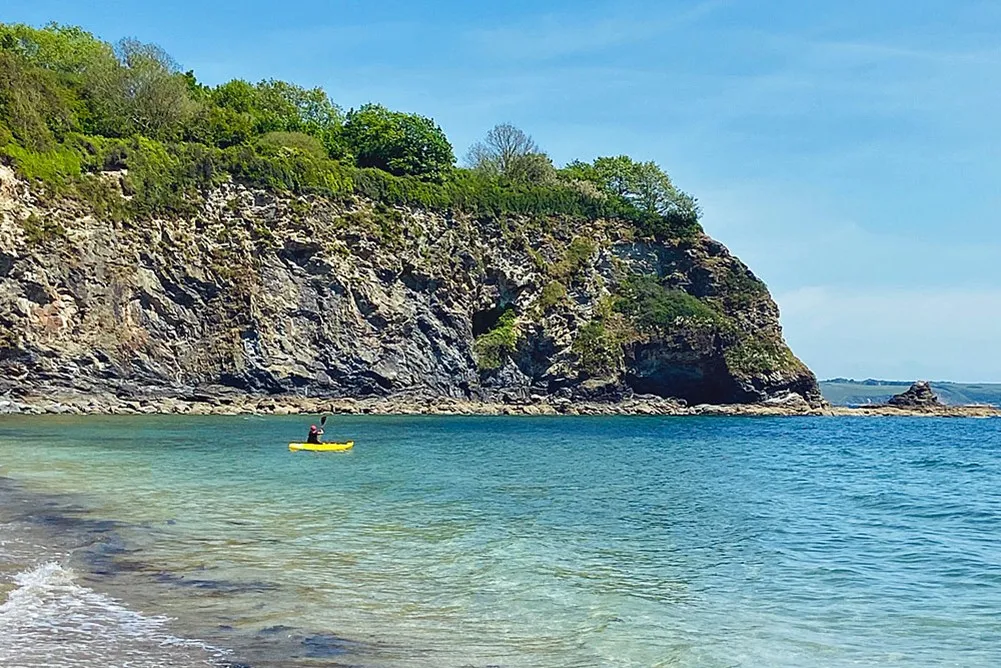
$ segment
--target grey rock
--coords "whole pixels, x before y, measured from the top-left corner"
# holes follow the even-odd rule
[[[887,403],[892,406],[907,408],[917,408],[940,407],[943,405],[933,391],[927,381],[917,381],[907,390],[890,398]]]
[[[229,183],[206,195],[200,212],[189,219],[157,219],[120,225],[102,220],[78,201],[47,204],[5,166],[0,170],[0,325],[0,393],[80,392],[99,397],[104,410],[149,411],[142,399],[175,397],[178,411],[239,410],[221,399],[234,392],[331,398],[447,398],[497,402],[515,407],[544,401],[624,401],[637,394],[674,398],[689,404],[758,401],[792,392],[812,403],[820,397],[814,375],[791,355],[781,339],[777,307],[765,291],[741,303],[731,297],[733,281],[756,282],[750,271],[721,244],[703,235],[690,240],[636,241],[632,232],[614,221],[546,220],[547,234],[539,235],[527,218],[510,218],[503,233],[496,221],[402,207],[391,210],[364,200],[340,203],[316,197],[293,198]],[[741,336],[772,341],[785,361],[760,370],[733,365],[736,335],[634,337],[625,346],[620,371],[605,379],[590,378],[573,347],[582,327],[590,323],[624,271],[656,274],[665,284],[719,305]],[[475,338],[491,328],[508,307],[518,314],[519,347],[496,371],[479,370]],[[557,263],[576,234],[596,240],[596,253],[565,281],[567,298],[543,310],[537,302],[552,277],[546,265]],[[29,245],[18,222],[29,214],[58,217],[68,237]],[[376,222],[390,213],[400,232]]]

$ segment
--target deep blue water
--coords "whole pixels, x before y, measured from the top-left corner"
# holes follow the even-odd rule
[[[20,494],[44,494],[55,510],[32,512],[8,493],[7,551],[9,601],[0,610],[0,662],[31,646],[67,651],[65,639],[99,617],[106,636],[141,609],[140,630],[93,654],[68,656],[65,665],[107,665],[170,651],[174,663],[235,659],[254,665],[481,666],[1001,666],[1001,421],[882,418],[335,418],[328,423],[328,436],[354,438],[356,449],[346,454],[288,453],[287,442],[301,439],[309,422],[299,418],[91,418],[11,418],[0,421],[0,474],[15,482]],[[48,524],[71,521],[64,547],[37,554]]]

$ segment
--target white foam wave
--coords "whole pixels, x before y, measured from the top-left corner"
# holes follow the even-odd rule
[[[77,583],[72,571],[52,561],[13,576],[15,587],[0,608],[0,665],[9,668],[39,668],[43,666],[89,667],[98,666],[140,668],[162,666],[210,666],[219,664],[225,653],[200,641],[178,638],[167,631],[168,617],[146,616],[126,608],[120,602]]]

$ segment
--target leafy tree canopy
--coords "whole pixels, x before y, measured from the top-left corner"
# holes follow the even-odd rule
[[[306,88],[276,79],[252,83],[238,79],[210,88],[182,69],[161,47],[127,38],[112,46],[81,28],[52,23],[41,28],[0,23],[0,157],[27,178],[39,179],[52,188],[75,188],[77,196],[90,191],[101,210],[121,209],[104,186],[96,187],[88,172],[126,168],[127,207],[133,215],[190,211],[200,192],[229,177],[276,189],[340,196],[359,194],[387,203],[462,210],[491,217],[509,213],[613,218],[629,222],[643,235],[684,236],[699,232],[696,200],[677,189],[659,166],[622,156],[572,163],[560,171],[529,135],[509,123],[496,126],[467,155],[468,169],[456,168],[453,148],[439,126],[430,118],[369,103],[346,114],[319,88]]]
[[[698,219],[700,213],[696,200],[691,196],[677,189],[667,174],[654,161],[638,162],[625,155],[611,157],[600,157],[589,163],[574,160],[561,171],[565,177],[592,183],[612,195],[624,198],[646,212],[663,216],[683,216]]]
[[[556,171],[549,156],[545,154],[528,134],[511,124],[505,123],[497,125],[489,131],[483,140],[474,144],[467,153],[466,162],[472,169],[490,176],[502,176],[514,182],[554,182],[556,178]]]
[[[209,120],[212,135],[220,145],[232,145],[242,143],[254,136],[274,132],[298,132],[312,135],[321,141],[331,155],[344,156],[343,148],[340,144],[340,133],[344,118],[342,110],[330,101],[326,93],[320,88],[307,89],[286,82],[275,80],[262,81],[255,85],[241,80],[233,80],[208,91],[207,97],[213,105]]]
[[[83,74],[98,64],[111,62],[115,58],[113,48],[108,44],[97,39],[90,33],[78,27],[50,23],[40,30],[23,24],[0,24],[0,49],[19,56],[31,64],[66,74]]]
[[[451,170],[455,161],[452,147],[442,130],[429,118],[414,114],[391,111],[379,104],[367,104],[348,113],[343,135],[348,149],[355,155],[358,166],[378,168],[396,175],[412,175],[438,181],[442,180]]]

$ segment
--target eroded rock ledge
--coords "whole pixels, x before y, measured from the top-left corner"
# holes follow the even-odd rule
[[[181,398],[123,399],[114,395],[92,395],[70,394],[22,397],[18,399],[0,398],[0,414],[53,415],[244,415],[505,415],[538,416],[554,415],[769,416],[842,416],[1001,417],[1001,409],[988,406],[939,406],[934,409],[912,409],[889,406],[848,407],[812,406],[795,394],[753,404],[704,404],[689,406],[676,400],[650,396],[637,396],[621,402],[575,402],[565,399],[536,396],[522,403],[498,403],[449,398],[427,399],[394,398],[390,399],[316,399],[294,396],[275,396],[263,397],[238,393],[221,395],[197,395]]]

